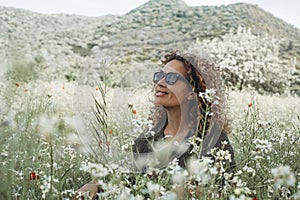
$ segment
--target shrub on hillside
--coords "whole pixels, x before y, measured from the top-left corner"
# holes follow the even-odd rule
[[[224,72],[225,83],[229,88],[241,90],[246,89],[253,89],[261,93],[274,93],[283,94],[289,92],[292,71],[291,67],[281,58],[280,51],[280,46],[284,41],[283,39],[279,39],[266,35],[256,35],[252,34],[250,29],[246,29],[240,27],[235,34],[231,33],[227,34],[220,38],[215,38],[211,40],[198,40],[195,44],[190,47],[190,50],[204,49],[208,51],[210,56],[221,68]]]

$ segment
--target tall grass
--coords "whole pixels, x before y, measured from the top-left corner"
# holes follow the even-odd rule
[[[76,188],[80,183],[81,179],[87,180],[88,176],[80,171],[80,165],[82,160],[87,159],[77,153],[77,144],[72,142],[67,141],[67,135],[72,134],[73,128],[67,124],[65,119],[57,116],[52,112],[47,99],[41,99],[38,103],[32,102],[27,102],[20,106],[20,110],[13,116],[9,119],[4,117],[0,124],[1,140],[1,160],[0,173],[2,173],[0,195],[2,199],[61,199],[67,193],[72,192],[72,188]]]
[[[137,114],[139,110],[133,111],[134,105],[128,105],[128,109],[124,115],[132,123],[130,127],[118,121],[110,115],[110,104],[106,102],[108,90],[100,90],[100,95],[95,97],[94,113],[87,117],[89,124],[85,137],[91,137],[87,144],[83,144],[80,140],[81,134],[77,132],[72,116],[68,117],[60,115],[49,103],[49,98],[43,98],[39,101],[29,101],[21,105],[18,111],[12,114],[2,112],[0,130],[2,138],[0,144],[1,150],[0,173],[2,174],[0,192],[1,199],[71,199],[74,192],[84,184],[93,180],[98,182],[104,191],[100,194],[100,199],[142,199],[146,197],[152,199],[175,199],[181,197],[189,199],[299,199],[300,118],[297,114],[289,115],[285,113],[281,116],[280,112],[275,116],[267,116],[264,111],[254,99],[243,107],[232,113],[232,132],[229,136],[235,150],[236,168],[233,173],[225,172],[221,162],[213,164],[208,160],[193,160],[187,169],[181,169],[175,161],[162,170],[150,167],[147,173],[141,174],[131,170],[130,166],[132,161],[131,152],[132,141],[143,130],[144,126],[148,126],[152,123]],[[215,184],[220,175],[226,179],[220,193],[220,186]],[[226,151],[215,155],[225,157],[220,159],[226,159]],[[82,146],[86,147],[89,151],[82,151]],[[291,112],[287,108],[284,112]]]

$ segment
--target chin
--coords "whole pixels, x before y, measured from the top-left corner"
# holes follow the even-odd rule
[[[155,99],[153,102],[154,105],[159,106],[166,107],[167,106],[166,102],[165,102]]]
[[[163,106],[161,103],[161,102],[154,100],[153,103],[154,105],[159,106]]]

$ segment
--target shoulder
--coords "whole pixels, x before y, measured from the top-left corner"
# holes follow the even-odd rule
[[[233,148],[229,139],[228,136],[227,132],[224,131],[224,129],[221,133],[219,138],[215,146],[216,148],[224,150],[228,150],[232,155],[233,153]]]
[[[228,134],[224,131],[222,131],[220,135],[219,139],[216,144],[215,147],[215,149],[219,151],[219,150],[224,151],[230,154],[230,158],[229,162],[230,166],[230,169],[234,169],[235,163],[235,157],[233,148],[230,141],[228,137]]]
[[[214,150],[214,151],[218,151],[222,150],[223,151],[228,151],[226,152],[230,153],[231,161],[231,165],[233,165],[235,161],[234,160],[234,151],[230,141],[228,137],[228,135],[226,131],[220,128],[216,127],[209,134],[205,136],[203,143],[201,155],[201,157],[203,156],[207,156],[211,155],[211,151]]]
[[[232,147],[228,137],[228,133],[225,130],[218,126],[213,126],[215,127],[212,127],[207,135],[205,135],[203,143],[204,148],[205,148],[208,150],[212,148],[224,149],[232,149]]]
[[[163,138],[163,130],[157,131],[153,131],[153,130],[148,132],[140,134],[134,141],[133,146],[133,150],[132,148],[133,153],[146,153],[154,151],[152,149],[152,147],[154,142],[158,141],[158,140]]]

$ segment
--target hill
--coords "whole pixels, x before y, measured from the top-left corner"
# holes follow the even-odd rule
[[[181,0],[151,0],[143,5],[132,10],[124,15],[110,15],[99,17],[91,17],[72,15],[46,15],[15,8],[0,7],[0,57],[4,59],[0,67],[10,69],[16,59],[24,59],[28,62],[36,63],[43,72],[38,77],[47,80],[61,78],[79,77],[77,73],[79,68],[89,69],[91,73],[99,72],[103,64],[99,60],[104,59],[110,63],[137,66],[145,62],[148,66],[156,64],[161,57],[163,52],[176,49],[187,49],[197,40],[207,40],[220,39],[227,34],[236,33],[239,27],[251,28],[251,34],[258,36],[268,35],[275,38],[281,39],[279,50],[279,58],[284,64],[289,64],[291,60],[295,61],[294,66],[300,68],[300,30],[260,8],[256,5],[241,3],[224,6],[202,6],[192,7],[188,6]],[[298,87],[299,69],[292,72],[292,84]]]

